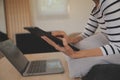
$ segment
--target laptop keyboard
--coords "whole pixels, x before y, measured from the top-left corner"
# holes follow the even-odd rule
[[[34,73],[45,72],[46,70],[46,60],[42,60],[40,61],[32,61],[30,66],[27,72],[28,73]]]

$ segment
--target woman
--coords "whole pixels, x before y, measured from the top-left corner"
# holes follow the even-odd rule
[[[46,36],[42,36],[43,39],[51,45],[55,47],[58,50],[63,52],[67,55],[72,58],[79,58],[77,59],[84,58],[100,56],[96,58],[102,57],[101,58],[105,57],[106,58],[105,56],[108,55],[112,58],[113,54],[115,55],[120,54],[120,0],[92,0],[95,2],[95,6],[90,15],[90,17],[88,21],[87,25],[81,35],[78,36],[73,38],[69,38],[66,34],[66,33],[62,31],[58,31],[52,32],[52,35],[57,36],[63,36],[62,40],[63,40],[64,47],[62,47],[56,44],[51,40],[47,37]],[[70,46],[66,43],[74,43],[75,45],[76,46],[80,48],[80,51],[75,51],[69,47]],[[100,27],[101,32],[97,34],[94,34],[98,27]],[[89,66],[88,66],[89,68],[93,65],[98,63],[96,62]]]

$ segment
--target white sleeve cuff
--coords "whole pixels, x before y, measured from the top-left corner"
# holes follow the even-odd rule
[[[103,56],[106,56],[106,52],[105,51],[101,46],[100,48],[103,54]]]

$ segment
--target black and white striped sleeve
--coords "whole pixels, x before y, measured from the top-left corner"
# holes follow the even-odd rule
[[[104,10],[103,9],[104,20],[105,18],[105,23],[106,29],[107,27],[106,33],[108,37],[109,43],[111,44],[107,45],[106,45],[102,47],[101,48],[101,49],[103,53],[103,55],[118,54],[120,54],[120,0],[105,0],[107,1],[103,4],[106,6]]]
[[[94,34],[96,30],[98,27],[98,23],[95,17],[91,15],[90,16],[86,26],[85,27],[84,31],[82,32],[82,36],[87,37],[88,37]]]

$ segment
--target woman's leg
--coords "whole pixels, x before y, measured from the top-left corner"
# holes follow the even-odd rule
[[[116,55],[106,56],[93,57],[83,58],[77,59],[73,59],[65,55],[68,65],[70,77],[74,78],[75,77],[81,77],[87,74],[87,73],[91,68],[93,66],[97,64],[101,64],[116,63],[120,63],[120,56]],[[101,34],[97,34],[85,39],[77,44],[75,46],[80,48],[81,50],[86,49],[88,49],[102,46],[108,44],[108,40],[107,39],[104,35],[100,33]]]

